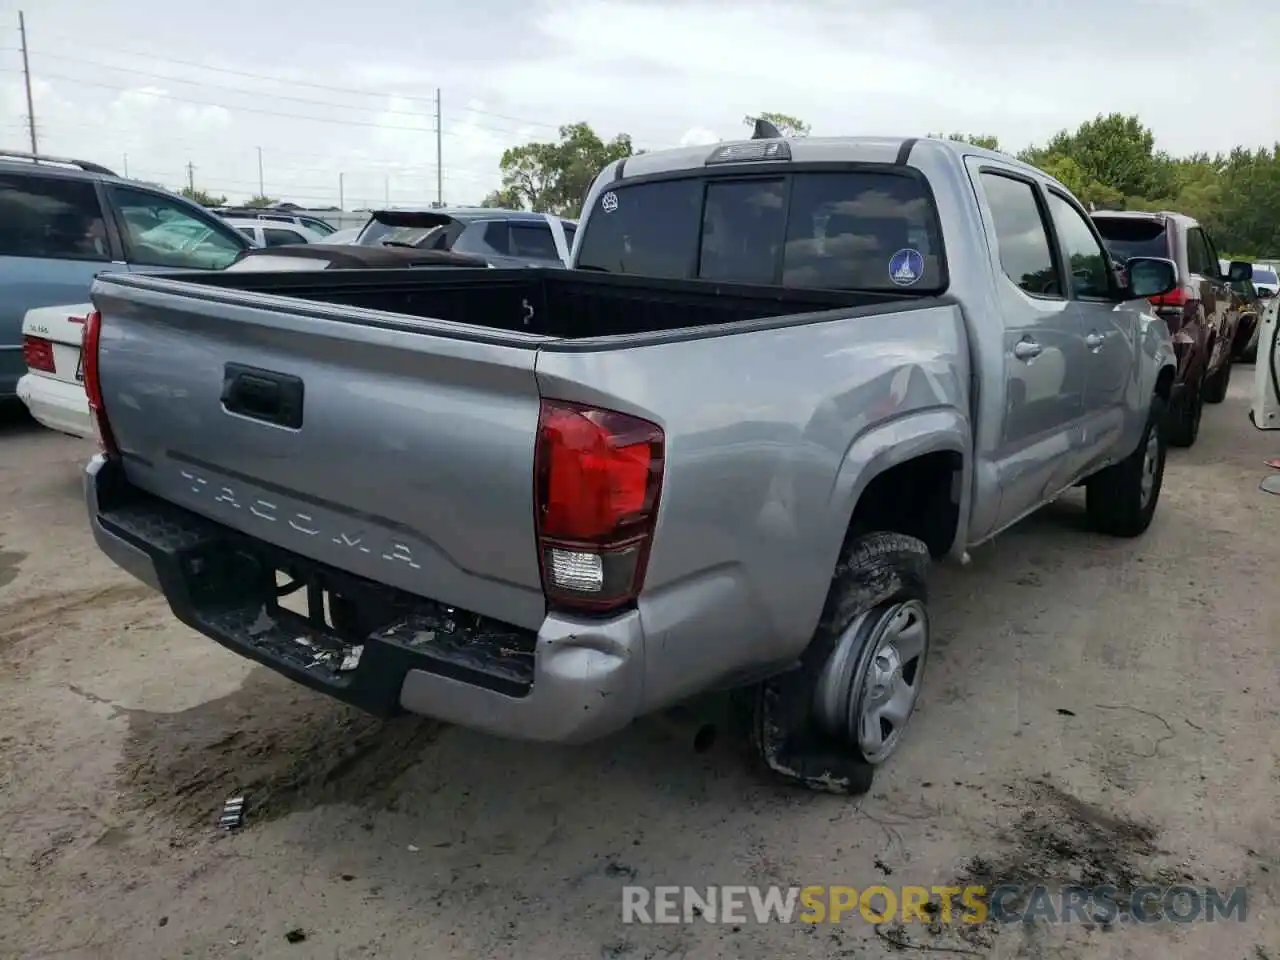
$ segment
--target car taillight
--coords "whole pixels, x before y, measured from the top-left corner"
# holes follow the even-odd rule
[[[535,517],[544,592],[551,607],[568,610],[602,612],[616,609],[634,602],[642,589],[663,478],[665,439],[662,429],[649,421],[613,411],[562,401],[541,401],[535,459]]]
[[[100,374],[100,355],[101,315],[100,311],[93,311],[86,317],[83,338],[83,380],[91,416],[101,449],[110,457],[119,457],[119,451],[108,420],[103,398]]]
[[[31,336],[23,335],[23,354],[24,362],[28,369],[49,373],[55,373],[55,367],[52,343],[47,339]]]
[[[1159,296],[1149,298],[1149,302],[1154,306],[1159,307],[1174,307],[1181,308],[1185,306],[1188,300],[1187,291],[1183,288],[1179,288]]]

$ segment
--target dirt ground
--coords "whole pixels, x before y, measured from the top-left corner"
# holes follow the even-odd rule
[[[873,794],[856,801],[784,790],[750,770],[732,734],[695,753],[696,714],[644,722],[607,741],[576,750],[507,743],[417,719],[383,725],[276,677],[177,624],[162,601],[107,562],[90,541],[79,490],[79,469],[92,447],[8,416],[0,435],[0,956],[31,958],[509,958],[524,960],[944,956],[1280,960],[1280,776],[1279,499],[1258,491],[1265,457],[1280,453],[1280,434],[1257,433],[1246,421],[1244,366],[1225,405],[1207,408],[1198,446],[1172,453],[1157,521],[1143,539],[1105,540],[1082,529],[1080,497],[1067,498],[975,554],[971,567],[938,570],[934,614],[939,635],[923,704],[901,753],[879,776]],[[857,920],[835,925],[622,925],[623,884],[942,884],[966,880],[1246,885],[1250,896],[1247,921],[1188,925],[880,927]],[[228,835],[214,826],[223,800],[242,791],[249,797],[245,829]]]

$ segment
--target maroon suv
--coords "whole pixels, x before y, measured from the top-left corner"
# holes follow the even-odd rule
[[[1232,369],[1232,356],[1240,322],[1239,303],[1230,286],[1231,281],[1248,279],[1252,272],[1251,264],[1232,261],[1228,276],[1222,276],[1217,250],[1207,231],[1195,219],[1173,212],[1099,211],[1091,215],[1115,259],[1121,263],[1135,256],[1159,257],[1173,260],[1178,267],[1179,286],[1168,294],[1150,300],[1157,314],[1165,318],[1171,333],[1178,364],[1169,422],[1169,443],[1180,446],[1192,446],[1198,433],[1203,403],[1220,403],[1226,396]]]

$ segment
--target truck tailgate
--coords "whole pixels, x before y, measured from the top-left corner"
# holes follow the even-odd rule
[[[145,491],[299,555],[443,603],[535,630],[545,613],[534,533],[533,465],[539,403],[534,367],[538,337],[519,345],[464,338],[454,325],[395,318],[367,311],[267,298],[205,291],[183,283],[161,292],[103,278],[94,286],[93,302],[102,315],[100,366],[104,401],[129,480]]]

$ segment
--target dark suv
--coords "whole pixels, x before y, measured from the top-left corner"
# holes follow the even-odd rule
[[[1169,443],[1185,447],[1193,444],[1198,434],[1203,402],[1220,403],[1227,395],[1240,320],[1240,301],[1229,284],[1251,278],[1251,263],[1231,262],[1227,277],[1222,273],[1216,248],[1207,231],[1193,218],[1173,212],[1099,211],[1091,215],[1115,259],[1121,263],[1137,256],[1168,258],[1176,262],[1180,285],[1168,294],[1150,300],[1157,314],[1164,318],[1171,331],[1178,367],[1170,413]]]
[[[116,176],[111,170],[88,162],[0,151],[0,402],[17,397],[17,381],[27,370],[22,351],[22,324],[25,313],[32,308],[85,302],[94,275],[105,270],[149,272],[167,269],[215,269],[225,267],[252,244],[247,238],[201,206],[164,190]]]

